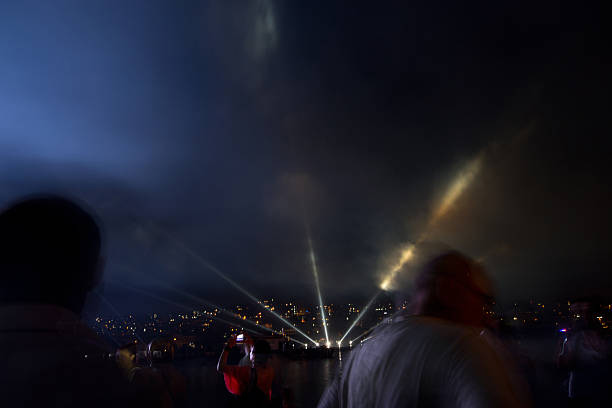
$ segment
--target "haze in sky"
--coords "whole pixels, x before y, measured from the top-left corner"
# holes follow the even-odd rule
[[[156,1],[85,4],[79,2],[17,3],[0,5],[0,203],[4,205],[24,194],[53,191],[83,200],[98,214],[106,233],[107,278],[162,292],[151,277],[216,301],[248,302],[247,298],[180,248],[182,244],[259,297],[279,296],[317,303],[305,221],[315,249],[321,288],[326,302],[365,301],[377,290],[382,276],[406,245],[416,242],[426,229],[428,243],[457,249],[483,261],[494,277],[501,299],[558,298],[595,292],[610,295],[610,256],[611,198],[609,158],[604,142],[609,126],[610,60],[605,42],[603,14],[574,5],[530,4],[528,14],[520,3],[471,6],[464,4],[386,6],[354,3],[349,7],[321,2],[295,3],[259,0],[246,4],[222,1],[178,3]],[[103,289],[123,310],[139,309],[142,302],[107,283]],[[477,159],[478,169],[468,183],[456,186],[454,199],[446,200],[455,179]],[[399,282],[412,276],[407,266]]]

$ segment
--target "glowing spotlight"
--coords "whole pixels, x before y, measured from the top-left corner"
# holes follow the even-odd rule
[[[467,164],[448,187],[440,202],[433,212],[426,227],[414,244],[410,244],[403,249],[398,260],[385,275],[379,286],[381,290],[386,291],[392,289],[393,283],[396,276],[410,260],[414,257],[415,247],[426,239],[432,228],[451,208],[464,191],[469,187],[480,171],[482,163],[482,152],[469,162]]]
[[[319,280],[318,269],[315,256],[311,239],[310,235],[307,228],[307,238],[309,247],[310,255],[310,259],[312,267],[318,298],[321,315],[322,323],[325,335],[326,341],[329,344],[329,339],[326,321],[325,310],[323,303],[320,287]]]
[[[326,342],[326,346],[328,349],[331,348],[331,342],[327,341],[329,342]]]
[[[342,342],[350,332],[361,319],[370,307],[371,305],[378,296],[382,291],[378,291],[370,300],[367,304],[361,311],[357,317],[345,333],[340,340],[340,342]]]
[[[430,224],[434,224],[448,212],[455,202],[465,190],[473,181],[480,170],[482,161],[481,155],[478,155],[477,157],[470,161],[462,171],[458,175],[450,185],[437,208],[434,212],[430,222]]]
[[[397,274],[401,271],[404,266],[409,260],[413,258],[415,249],[415,245],[410,243],[407,247],[402,250],[399,260],[396,263],[380,284],[380,288],[385,291],[389,290]]]

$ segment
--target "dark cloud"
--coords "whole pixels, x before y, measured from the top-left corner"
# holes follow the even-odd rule
[[[197,5],[157,2],[87,5],[66,2],[52,5],[3,4],[0,23],[0,112],[0,198],[4,204],[19,195],[41,190],[62,192],[88,202],[99,213],[107,231],[108,278],[154,287],[147,275],[198,294],[234,301],[244,298],[166,237],[168,233],[259,296],[282,295],[315,302],[314,287],[308,257],[306,232],[309,228],[318,261],[325,299],[365,299],[375,291],[388,258],[404,244],[418,239],[447,187],[465,163],[482,154],[482,170],[432,232],[432,239],[484,259],[505,298],[569,296],[572,290],[609,287],[610,196],[608,158],[602,143],[607,129],[610,60],[603,42],[603,16],[595,10],[551,4],[386,6],[314,4],[302,5],[260,0],[245,5],[217,0]],[[127,308],[143,306],[120,294]]]

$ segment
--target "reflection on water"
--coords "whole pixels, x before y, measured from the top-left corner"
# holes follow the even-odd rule
[[[562,385],[567,374],[557,369],[555,360],[556,338],[548,335],[540,336],[523,336],[518,343],[521,354],[530,361],[527,367],[523,367],[522,373],[529,384],[536,407],[562,406],[565,402],[566,392]],[[304,360],[292,360],[276,355],[273,363],[285,386],[291,389],[294,396],[294,407],[299,408],[315,407],[326,387],[330,384],[343,361],[346,362],[348,355],[347,351],[339,358]],[[233,399],[225,387],[222,375],[216,372],[217,357],[175,362],[177,366],[187,378],[188,386],[187,407],[226,407]]]
[[[321,359],[317,360],[287,361],[285,368],[285,384],[292,389],[295,397],[295,407],[314,407],[327,386],[332,380],[338,365],[338,359]]]
[[[299,408],[308,408],[316,406],[320,397],[327,386],[332,380],[338,367],[339,362],[338,358],[305,360],[291,360],[277,355],[273,364],[281,377],[284,385],[292,390],[294,397],[294,407]],[[198,359],[176,362],[176,366],[187,378],[188,387],[187,406],[192,407],[210,406],[219,407],[227,406],[232,400],[231,394],[226,390],[223,380],[223,376],[216,371],[216,357],[206,359]]]

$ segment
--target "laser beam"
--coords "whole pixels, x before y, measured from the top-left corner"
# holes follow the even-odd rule
[[[109,280],[108,282],[124,288],[129,290],[149,297],[170,305],[175,306],[184,310],[188,311],[192,311],[193,307],[188,306],[182,303],[171,300],[154,294],[148,291],[115,281],[116,280]],[[207,315],[216,320],[252,333],[257,335],[261,335],[261,333],[244,327],[215,316]]]
[[[357,317],[348,329],[340,340],[340,343],[344,342],[343,341],[350,332],[361,319],[363,316],[368,310],[374,301],[379,295],[382,291],[383,290],[379,290],[370,300],[366,305],[361,311]]]
[[[430,224],[433,225],[447,213],[456,201],[466,189],[473,181],[479,172],[481,167],[482,159],[482,155],[480,154],[469,162],[456,177],[447,189],[439,204],[431,217]]]
[[[382,324],[387,322],[388,320],[389,319],[384,319],[373,326],[366,330],[361,334],[355,338],[351,340],[350,341],[351,344],[355,342],[367,334],[370,333]]]
[[[425,228],[416,241],[412,244],[407,245],[402,251],[398,260],[384,276],[379,286],[384,291],[391,290],[396,276],[413,257],[417,245],[423,242],[430,233],[431,229],[445,216],[465,190],[470,186],[480,171],[482,164],[483,151],[466,164],[449,185],[446,190],[440,201],[433,211]]]
[[[162,230],[163,234],[179,248],[194,259],[199,264],[206,269],[211,271],[224,280],[268,312],[296,331],[317,346],[318,343],[286,319],[268,308],[264,307],[261,301],[213,265],[180,241],[168,233]]]
[[[306,344],[293,338],[283,333],[273,329],[260,325],[257,323],[243,317],[209,301],[185,291],[173,287],[154,277],[145,275],[119,264],[113,263],[113,266],[138,274],[146,278],[146,279],[154,281],[155,284],[163,288],[188,298],[200,304],[204,304],[240,321],[249,323],[263,330],[283,336],[296,343],[303,345]]]
[[[320,289],[318,269],[315,254],[313,248],[312,241],[309,232],[307,228],[307,238],[309,247],[310,257],[318,298],[321,315],[322,323],[325,335],[326,341],[326,345],[329,347],[330,342],[327,327],[327,322],[325,314],[325,310]]]
[[[306,344],[291,337],[283,333],[278,331],[261,325],[248,319],[246,319],[237,314],[227,310],[220,306],[194,295],[179,289],[174,288],[163,283],[163,287],[176,293],[189,298],[199,303],[207,304],[208,306],[213,307],[217,309],[221,312],[226,314],[243,322],[249,323],[263,330],[285,337],[294,342],[302,345],[306,345]]]

